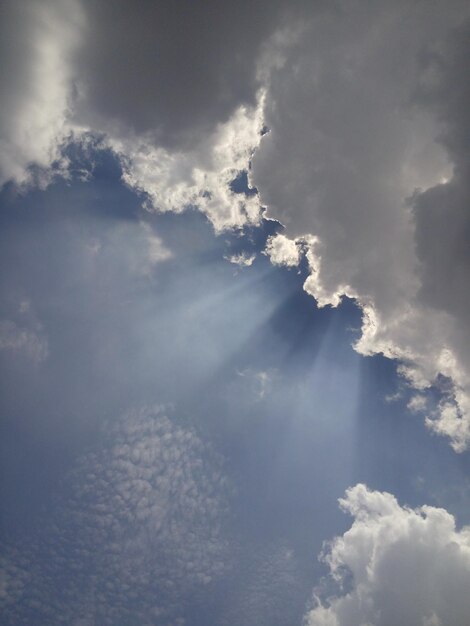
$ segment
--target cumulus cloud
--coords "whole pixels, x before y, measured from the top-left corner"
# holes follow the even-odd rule
[[[252,106],[240,105],[226,122],[218,124],[192,148],[184,151],[168,149],[138,136],[131,137],[117,134],[109,136],[109,145],[120,157],[124,167],[124,181],[132,188],[145,194],[147,209],[163,212],[169,211],[180,212],[191,207],[196,207],[208,216],[217,232],[227,228],[241,227],[248,223],[257,224],[261,218],[261,209],[258,196],[237,193],[232,190],[231,184],[241,172],[247,170],[252,156],[260,141],[263,122],[262,115],[264,96],[262,90],[258,95],[258,101]]]
[[[344,535],[333,540],[324,557],[334,582],[341,590],[321,603],[317,596],[317,606],[307,614],[305,621],[308,626],[395,626],[399,624],[426,626],[466,626],[470,612],[468,589],[470,585],[470,528],[456,529],[454,517],[444,509],[426,506],[415,509],[400,506],[395,497],[388,493],[368,490],[365,485],[359,484],[347,491],[344,499],[340,500],[341,507],[355,518],[352,526]]]
[[[432,429],[448,435],[456,451],[465,449],[470,439],[470,375],[466,277],[468,273],[467,234],[468,156],[463,139],[468,133],[467,29],[460,26],[469,10],[461,2],[428,5],[403,3],[341,3],[306,22],[301,30],[283,40],[283,61],[268,70],[265,122],[272,132],[265,136],[254,158],[250,181],[258,188],[269,215],[282,221],[290,240],[305,239],[310,274],[304,288],[322,305],[339,305],[343,294],[356,299],[363,310],[362,336],[355,347],[364,355],[379,353],[401,361],[401,372],[414,387],[424,388],[444,378],[452,380],[453,388],[427,422]],[[440,42],[433,50],[428,42]]]
[[[298,265],[300,260],[300,251],[299,246],[295,241],[288,238],[282,234],[278,234],[269,238],[265,250],[265,252],[273,264],[278,265],[282,265],[290,267]]]

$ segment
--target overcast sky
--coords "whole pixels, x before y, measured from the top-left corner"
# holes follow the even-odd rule
[[[470,613],[470,210],[470,6],[459,0],[336,1],[96,0],[5,0],[0,8],[0,407],[0,605],[2,624],[108,626],[467,626]]]

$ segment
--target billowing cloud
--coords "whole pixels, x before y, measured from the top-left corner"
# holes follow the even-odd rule
[[[300,251],[299,247],[294,240],[290,239],[282,234],[277,234],[277,235],[270,237],[267,243],[265,252],[269,257],[272,263],[276,265],[282,265],[290,267],[298,265],[300,258]]]
[[[362,336],[355,347],[364,355],[381,353],[402,363],[401,372],[414,387],[423,388],[449,378],[443,402],[428,418],[428,426],[449,436],[456,451],[464,450],[470,441],[470,375],[466,277],[468,273],[468,210],[468,153],[463,139],[468,133],[468,84],[465,59],[468,38],[461,24],[467,12],[462,2],[422,4],[378,3],[373,5],[345,2],[305,23],[303,29],[282,40],[283,61],[269,70],[264,122],[272,131],[264,137],[254,158],[251,181],[260,191],[262,204],[268,206],[268,215],[281,220],[286,227],[285,236],[305,239],[310,273],[304,288],[322,305],[338,305],[343,295],[355,298],[363,310]]]
[[[149,210],[180,212],[190,207],[196,207],[207,215],[217,231],[229,228],[240,227],[248,223],[257,224],[261,218],[261,210],[258,196],[234,192],[231,185],[240,173],[248,169],[253,154],[260,142],[263,123],[262,112],[264,96],[260,91],[257,104],[250,106],[240,105],[226,122],[218,124],[193,147],[187,150],[170,150],[141,137],[115,134],[108,137],[109,146],[121,157],[124,168],[124,180],[132,188],[143,193],[147,199],[146,206]]]
[[[368,490],[364,485],[359,484],[347,491],[345,498],[340,501],[342,508],[354,517],[353,525],[344,535],[333,540],[324,558],[330,569],[332,578],[341,591],[326,600],[323,605],[317,597],[317,605],[306,617],[307,626],[395,626],[400,623],[419,626],[466,626],[470,612],[470,601],[468,594],[470,583],[470,527],[457,530],[453,516],[443,509],[427,506],[416,509],[401,506],[391,494]]]

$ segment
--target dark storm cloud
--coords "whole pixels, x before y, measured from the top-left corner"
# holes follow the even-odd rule
[[[470,301],[468,282],[470,274],[470,83],[468,68],[468,60],[470,53],[470,20],[454,30],[439,46],[430,44],[422,56],[421,80],[417,89],[416,101],[434,112],[442,125],[439,140],[448,151],[453,167],[453,173],[447,180],[425,191],[415,193],[411,200],[416,229],[415,234],[417,254],[420,262],[421,280],[420,300],[428,306],[437,309],[452,319],[443,333],[443,339],[448,346],[452,346],[456,357],[463,367],[461,374],[455,378],[455,386],[452,393],[459,407],[459,420],[438,424],[438,430],[453,436],[464,430],[470,414],[470,397],[468,392],[470,329],[468,325]]]
[[[131,3],[125,0],[109,3],[93,0],[84,0],[87,22],[83,42],[77,60],[77,72],[85,90],[83,117],[88,124],[97,118],[99,126],[110,127],[114,124],[137,133],[149,133],[159,145],[170,147],[188,147],[208,132],[219,122],[225,122],[239,104],[254,104],[257,90],[260,85],[257,75],[257,59],[260,47],[273,29],[281,23],[288,7],[279,0],[272,2],[241,2],[210,0],[199,1],[139,0]]]
[[[422,77],[416,98],[418,102],[434,111],[439,118],[443,127],[438,138],[448,151],[453,163],[453,174],[445,182],[415,195],[412,200],[416,225],[417,250],[424,271],[422,294],[423,299],[437,307],[448,310],[462,319],[470,307],[469,291],[463,287],[470,274],[470,107],[470,80],[468,70],[468,59],[470,55],[470,21],[453,31],[443,46],[436,50],[431,45],[423,58]]]

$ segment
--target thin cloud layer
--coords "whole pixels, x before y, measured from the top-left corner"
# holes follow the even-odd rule
[[[359,484],[347,491],[345,498],[340,501],[341,507],[355,518],[353,524],[344,535],[333,540],[324,558],[330,569],[332,578],[341,590],[321,604],[318,598],[316,607],[307,614],[305,622],[309,626],[359,626],[367,623],[376,626],[395,626],[400,623],[424,626],[466,626],[470,612],[468,590],[470,583],[470,528],[456,529],[454,517],[443,509],[427,506],[414,510],[400,505],[391,494],[368,490],[365,485]]]

